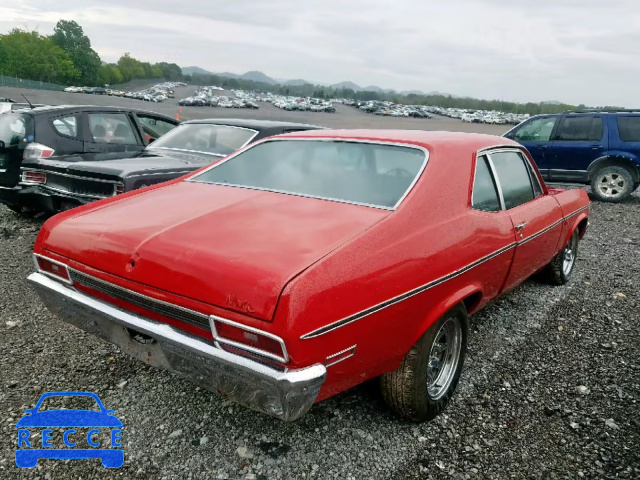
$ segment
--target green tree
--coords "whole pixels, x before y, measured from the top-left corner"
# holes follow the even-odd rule
[[[68,53],[59,47],[48,37],[40,35],[39,32],[14,29],[8,34],[0,35],[0,60],[0,73],[22,78],[64,84],[79,77],[79,72],[75,67]]]
[[[79,72],[79,82],[88,85],[95,84],[98,79],[98,74],[100,70],[101,62],[99,55],[92,49],[90,40],[84,33],[82,27],[74,21],[63,20],[59,20],[55,26],[53,35],[50,37],[52,41],[69,55],[75,67]]]

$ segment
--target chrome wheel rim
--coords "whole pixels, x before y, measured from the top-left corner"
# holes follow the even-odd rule
[[[575,263],[577,252],[577,237],[574,233],[563,251],[563,256],[562,271],[566,278],[571,272]]]
[[[437,400],[444,396],[449,389],[454,379],[457,370],[462,344],[462,331],[458,317],[451,317],[446,320],[439,329],[434,339],[429,356],[427,370],[427,389],[430,399]]]
[[[600,176],[597,186],[598,190],[604,197],[611,198],[615,198],[624,194],[627,186],[625,177],[618,173],[612,172]]]

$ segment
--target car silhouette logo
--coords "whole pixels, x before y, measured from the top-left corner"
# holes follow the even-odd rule
[[[18,434],[18,447],[15,452],[15,464],[21,468],[34,468],[40,459],[100,459],[104,468],[120,468],[124,462],[124,451],[121,447],[121,429],[123,424],[115,415],[115,410],[106,409],[95,393],[80,391],[59,391],[44,393],[40,398],[34,408],[25,410],[25,415],[17,422]],[[88,397],[94,399],[99,410],[73,409],[41,410],[43,402],[50,397]],[[109,437],[108,445],[103,445],[95,438],[108,430]],[[65,429],[63,434],[54,439],[53,429]],[[40,430],[42,434],[40,441],[35,440],[36,435]],[[85,435],[79,432],[78,428],[89,429]],[[82,448],[85,442],[88,448]],[[56,445],[65,448],[54,448]]]

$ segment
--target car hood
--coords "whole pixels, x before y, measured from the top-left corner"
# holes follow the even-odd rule
[[[43,233],[42,247],[102,271],[169,292],[267,320],[271,320],[281,291],[292,278],[334,249],[391,213],[387,210],[243,188],[188,182],[179,182],[156,189],[119,199],[114,202],[65,219],[49,231]]]
[[[15,427],[121,427],[122,423],[116,416],[96,411],[72,409],[58,410],[45,411],[23,416],[17,423]]]
[[[186,152],[156,149],[148,149],[143,152],[126,157],[111,158],[113,153],[106,157],[93,154],[83,159],[77,160],[68,162],[64,159],[49,160],[45,159],[22,164],[23,168],[33,168],[86,177],[112,178],[123,179],[130,175],[145,172],[151,174],[165,172],[189,172],[218,161],[220,157],[192,152]]]

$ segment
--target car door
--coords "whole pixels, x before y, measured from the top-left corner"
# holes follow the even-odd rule
[[[548,172],[548,164],[547,149],[558,120],[558,116],[538,116],[531,119],[516,127],[504,136],[515,140],[527,148],[541,173],[543,178],[547,178]]]
[[[111,153],[138,152],[143,150],[145,146],[139,134],[131,114],[125,112],[95,111],[85,112],[83,117],[85,126],[85,134],[84,153]]]
[[[615,120],[617,128],[617,135],[614,135],[614,132],[610,131],[609,137],[612,143],[616,144],[615,149],[627,152],[637,159],[640,159],[640,115],[625,114],[616,116]],[[615,128],[611,128],[611,130],[615,130]],[[614,149],[612,145],[610,149]]]
[[[487,156],[495,173],[503,207],[510,216],[515,235],[516,244],[511,269],[503,287],[506,290],[514,287],[551,261],[556,252],[562,229],[563,214],[558,202],[551,196],[546,193],[527,157],[519,149],[504,149],[490,152]]]
[[[573,115],[569,114],[561,117],[558,125],[546,150],[546,163],[549,170],[549,180],[554,181],[587,181],[587,169],[591,162],[605,154],[608,144],[608,137],[606,123],[602,115]]]

